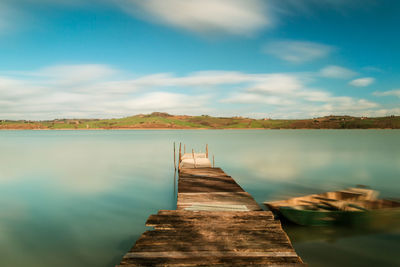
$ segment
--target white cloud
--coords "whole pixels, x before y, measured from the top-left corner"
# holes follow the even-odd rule
[[[248,36],[273,23],[267,11],[265,1],[259,0],[162,0],[120,0],[119,2],[126,11],[138,17],[143,17],[148,20],[201,34],[224,34],[243,35]]]
[[[352,77],[356,75],[357,73],[349,69],[343,67],[332,65],[331,65],[324,68],[320,71],[320,75],[324,77],[330,78],[347,79]]]
[[[302,87],[302,83],[298,77],[294,75],[284,74],[272,74],[264,76],[264,79],[260,80],[255,84],[246,90],[251,92],[272,93],[286,93],[294,91],[299,89]]]
[[[374,95],[379,96],[396,96],[400,98],[400,89],[396,89],[398,90],[393,90],[380,92],[378,91],[373,93]]]
[[[263,48],[264,52],[275,56],[282,60],[287,61],[294,63],[302,63],[322,58],[328,56],[333,49],[333,47],[326,45],[312,42],[298,41],[276,41],[268,44]]]
[[[369,109],[371,108],[375,108],[379,106],[377,103],[373,102],[363,99],[356,99],[349,97],[333,97],[327,102],[329,103],[324,104],[323,109],[325,111],[329,111],[331,115],[332,114],[338,112],[344,112],[342,111],[349,112],[363,110]]]
[[[341,11],[350,10],[357,8],[369,8],[375,0],[302,0],[269,1],[263,0],[111,0],[31,0],[1,0],[0,5],[0,33],[7,31],[19,24],[23,24],[29,27],[28,17],[31,13],[32,7],[53,7],[58,5],[76,8],[87,9],[101,5],[112,9],[114,5],[137,18],[138,18],[204,35],[227,34],[245,36],[251,35],[263,29],[276,25],[279,21],[279,17],[286,17],[290,15],[308,15],[316,13],[317,8],[334,8]]]
[[[289,100],[282,96],[268,96],[244,92],[246,93],[236,93],[229,97],[221,100],[222,103],[229,103],[250,104],[259,104],[278,105],[287,105],[294,104],[294,102]]]
[[[367,116],[382,116],[398,115],[400,114],[400,108],[385,108],[383,109],[374,110],[370,111],[366,111]]]
[[[203,86],[213,86],[223,84],[234,84],[238,83],[247,82],[253,79],[255,77],[252,78],[239,72],[219,71],[200,71],[192,73],[188,76],[184,77],[176,77],[170,73],[165,73],[149,75],[138,78],[135,82],[140,86]]]
[[[319,9],[328,9],[331,11],[337,11],[343,14],[350,10],[359,9],[367,9],[377,4],[375,0],[354,0],[350,1],[346,0],[286,0],[284,1],[275,1],[273,2],[276,9],[280,12],[284,14],[297,15],[303,15],[314,16],[318,15]]]
[[[207,108],[205,108],[206,104],[210,97],[207,95],[191,95],[168,92],[153,92],[138,96],[130,99],[122,100],[107,104],[107,108],[113,110],[121,110],[120,113],[124,112],[129,114],[144,113],[150,113],[156,111],[177,113],[175,112],[193,112],[193,110],[196,115],[207,110]]]
[[[205,94],[167,92],[169,86],[179,87],[201,85],[202,81],[207,84],[207,75],[194,74],[193,77],[176,77],[171,74],[159,74],[127,79],[119,78],[120,72],[109,66],[103,65],[84,64],[86,65],[64,65],[52,66],[35,71],[25,72],[18,77],[0,77],[0,119],[49,119],[65,117],[107,117],[126,116],[139,113],[158,111],[163,111],[175,113],[183,113],[198,114],[210,112],[206,105],[209,95]],[[224,74],[220,75],[220,80],[211,78],[209,84],[215,84],[224,83]],[[161,89],[166,91],[151,91]]]
[[[9,76],[0,76],[0,119],[47,119],[71,117],[99,118],[122,117],[134,114],[162,111],[178,114],[198,115],[203,114],[218,115],[269,114],[269,117],[282,118],[301,118],[333,114],[362,115],[373,114],[388,107],[380,107],[377,103],[363,99],[345,96],[337,96],[326,90],[309,86],[315,81],[309,78],[310,74],[298,73],[263,73],[255,74],[231,71],[202,71],[180,76],[169,73],[163,73],[140,76],[129,75],[129,73],[119,71],[107,65],[70,65],[52,66]],[[382,95],[395,95],[397,91],[379,92]]]
[[[366,77],[364,78],[360,78],[350,81],[349,84],[356,87],[365,87],[371,85],[373,82],[374,84],[375,79],[371,77]]]
[[[257,105],[263,104],[264,107],[269,107],[270,111],[268,117],[283,118],[306,118],[336,114],[358,114],[368,109],[375,109],[379,107],[377,103],[363,99],[359,99],[346,96],[335,96],[331,93],[325,90],[309,88],[307,84],[309,80],[299,79],[298,75],[290,74],[270,74],[275,79],[270,88],[267,79],[263,81],[259,81],[254,85],[250,87],[245,87],[243,92],[234,93],[220,101],[223,103],[248,104]],[[271,90],[254,90],[254,87],[259,88],[267,88]],[[266,117],[264,112],[258,114],[264,114],[260,117]],[[286,90],[281,90],[281,88],[286,88]],[[253,111],[252,114],[258,113]]]

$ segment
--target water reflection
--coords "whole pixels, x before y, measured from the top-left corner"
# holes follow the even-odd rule
[[[364,236],[380,234],[400,234],[400,224],[393,224],[394,227],[386,228],[388,227],[383,228],[378,226],[376,227],[359,227],[337,226],[331,226],[309,227],[296,225],[291,223],[285,220],[283,224],[285,230],[290,237],[293,243],[299,244],[297,243],[317,242],[323,242],[334,243],[344,238]]]
[[[379,229],[357,228],[341,227],[337,226],[333,227],[304,227],[285,223],[284,228],[290,238],[296,250],[310,266],[399,266],[400,262],[398,255],[400,235],[400,231],[399,227],[392,229]]]
[[[216,165],[221,167],[238,181],[243,188],[253,195],[258,202],[340,189],[360,184],[366,184],[380,191],[383,197],[399,197],[400,185],[397,181],[400,171],[400,131],[236,131],[211,131],[0,131],[0,266],[112,266],[133,245],[134,241],[145,229],[144,223],[148,216],[160,209],[174,209],[176,204],[176,180],[174,176],[172,142],[181,141],[187,145],[186,149],[204,150],[204,144],[209,143],[210,153],[215,155]],[[388,266],[399,263],[393,253],[399,250],[400,238],[398,232],[364,232],[351,236],[346,230],[330,229],[332,237],[319,237],[318,229],[304,229],[288,226],[288,233],[300,255],[313,266],[326,264],[351,266],[349,259],[364,263],[366,259]],[[317,237],[306,241],[302,236]],[[372,254],[389,256],[377,256],[371,260]],[[341,252],[340,256],[331,251]]]

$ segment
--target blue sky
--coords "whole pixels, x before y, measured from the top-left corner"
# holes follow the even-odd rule
[[[106,118],[161,111],[174,114],[263,117],[282,118],[307,118],[333,114],[342,115],[371,116],[400,115],[400,43],[399,24],[400,2],[395,0],[269,0],[59,0],[0,0],[0,119],[49,119],[66,117],[83,118]]]

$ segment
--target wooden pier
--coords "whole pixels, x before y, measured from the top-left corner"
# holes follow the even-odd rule
[[[147,231],[138,239],[133,247],[123,258],[119,266],[123,267],[132,266],[306,266],[294,250],[288,237],[281,227],[280,221],[276,220],[270,211],[263,211],[250,194],[246,192],[228,175],[222,169],[210,167],[212,163],[207,163],[208,157],[208,147],[207,149],[207,157],[199,156],[202,166],[196,166],[196,154],[192,152],[192,158],[186,153],[186,164],[182,163],[184,156],[179,156],[179,167],[177,210],[161,210],[155,215],[151,215],[146,222],[146,226],[154,227],[154,230]],[[193,160],[193,165],[189,159]]]

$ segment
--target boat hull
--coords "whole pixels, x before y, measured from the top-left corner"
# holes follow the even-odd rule
[[[365,228],[386,228],[392,225],[398,224],[400,221],[400,209],[396,208],[383,210],[369,211],[329,211],[301,210],[290,207],[279,207],[279,213],[288,220],[293,223],[305,226],[319,226],[342,225]]]

